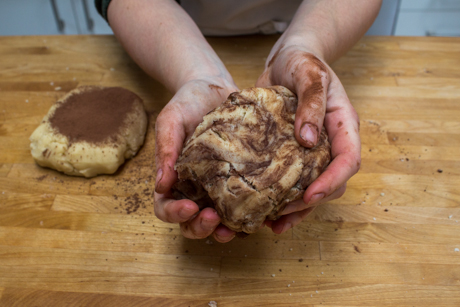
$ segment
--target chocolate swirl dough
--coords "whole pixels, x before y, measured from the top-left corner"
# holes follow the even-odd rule
[[[147,125],[147,119],[141,99],[135,94],[125,89],[118,87],[107,87],[85,86],[76,89],[70,92],[51,107],[39,126],[30,137],[32,156],[39,165],[52,168],[70,175],[92,177],[101,174],[113,174],[125,160],[134,156],[143,143]]]
[[[201,208],[211,206],[216,209],[224,225],[237,232],[255,233],[266,219],[275,220],[287,203],[301,198],[305,190],[321,173],[330,162],[330,147],[324,127],[317,146],[312,149],[303,148],[294,138],[294,122],[297,105],[297,98],[292,92],[280,85],[267,88],[251,88],[231,94],[223,104],[205,116],[202,123],[197,127],[192,137],[187,141],[175,167],[180,180],[174,185],[173,194],[177,199],[187,198],[196,202]]]

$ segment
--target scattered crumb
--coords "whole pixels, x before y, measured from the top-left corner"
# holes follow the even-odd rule
[[[30,101],[27,99],[24,101],[27,103]]]
[[[110,68],[111,71],[115,71],[115,68]]]
[[[448,219],[449,218],[450,220],[453,216],[454,215],[449,215]]]
[[[43,226],[44,222],[43,224],[43,221],[40,221],[40,226]]]
[[[386,194],[382,192],[382,193],[379,194],[382,196],[384,196]]]
[[[314,292],[319,293],[317,290]]]
[[[213,268],[209,269],[212,271],[213,271]]]
[[[455,252],[459,252],[460,250],[459,248],[455,248],[454,250]]]
[[[214,243],[212,241],[208,239],[206,242],[206,244],[211,245]]]
[[[444,171],[442,169],[438,169],[437,171],[438,173],[442,173]]]
[[[377,203],[380,205],[381,205],[381,202]]]
[[[374,220],[376,220],[375,216],[373,219]]]
[[[290,284],[288,284],[287,287],[290,287]]]
[[[208,304],[209,307],[217,307],[217,302],[215,301],[210,301]]]
[[[50,85],[53,86],[54,84],[54,82],[50,82]]]
[[[57,91],[61,90],[61,87],[55,87],[56,92]]]
[[[294,248],[290,248],[289,251],[292,251],[293,249]]]
[[[275,274],[271,274],[271,277],[275,277],[276,275]]]

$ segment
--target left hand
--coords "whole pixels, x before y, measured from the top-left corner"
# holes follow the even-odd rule
[[[302,199],[289,203],[282,213],[282,217],[275,221],[266,221],[266,225],[272,228],[273,232],[280,234],[300,223],[318,205],[340,197],[345,193],[347,181],[359,170],[361,161],[360,154],[361,146],[359,134],[359,118],[351,104],[339,79],[329,66],[308,50],[302,49],[295,45],[287,47],[281,45],[271,58],[262,74],[256,83],[256,87],[265,87],[273,85],[283,85],[298,95],[298,106],[295,118],[295,136],[300,145],[310,148],[316,146],[323,124],[326,128],[331,146],[332,161],[325,171],[308,187]]]

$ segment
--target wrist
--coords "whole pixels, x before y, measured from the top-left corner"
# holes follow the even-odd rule
[[[312,34],[304,35],[297,35],[286,32],[286,36],[281,38],[280,42],[280,46],[283,46],[282,49],[291,48],[300,50],[314,55],[322,61],[327,63],[329,59],[327,49],[316,36]]]
[[[239,90],[232,80],[228,80],[223,78],[212,76],[201,76],[196,79],[191,79],[186,82],[182,86],[178,91],[184,91],[189,93],[192,95],[197,95],[201,97],[206,97],[205,100],[213,101],[219,103],[219,104],[227,99],[230,93],[237,91]],[[195,102],[199,102],[202,100],[199,99]]]
[[[175,92],[181,88],[188,85],[193,84],[199,84],[201,86],[210,90],[218,90],[226,95],[230,94],[231,92],[238,91],[238,89],[234,82],[233,78],[231,76],[228,72],[226,73],[219,74],[207,72],[208,73],[195,73],[187,75],[178,86]]]

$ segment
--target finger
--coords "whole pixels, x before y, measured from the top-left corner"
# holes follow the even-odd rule
[[[273,221],[271,220],[265,220],[264,224],[266,224],[264,225],[270,228],[272,228]]]
[[[172,199],[172,195],[168,194],[161,194],[155,193],[154,210],[156,216],[161,220],[165,222],[173,223],[177,223],[184,222],[188,220],[198,213],[199,209],[198,205],[192,201],[187,199],[178,200]]]
[[[327,66],[312,54],[304,52],[302,61],[295,66],[293,76],[293,81],[298,98],[298,107],[296,113],[295,126],[295,135],[298,142],[305,147],[310,148],[314,147],[317,143],[322,128],[326,110],[327,93],[330,80]]]
[[[214,236],[215,240],[221,243],[226,243],[230,241],[234,238],[236,234],[235,231],[230,230],[229,228],[222,224],[221,224],[217,226],[213,233],[213,238]]]
[[[315,207],[319,205],[335,199],[339,198],[345,193],[346,189],[346,184],[344,184],[330,195],[317,201],[311,201],[310,199],[310,203],[306,204],[302,199],[289,203],[282,212],[281,215],[286,215],[295,212],[301,211],[306,209],[310,207]]]
[[[166,106],[160,115],[159,115],[155,125],[156,139],[156,164],[157,172],[155,186],[155,191],[158,193],[163,194],[170,190],[172,186],[177,180],[177,174],[174,169],[174,165],[180,153],[185,137],[185,133],[180,119],[178,113],[173,110],[173,107]]]
[[[270,81],[269,75],[269,71],[267,70],[265,70],[259,77],[255,84],[256,87],[267,87],[272,85]]]
[[[214,230],[220,223],[220,219],[215,209],[209,208],[204,208],[200,213],[190,220],[187,221],[180,224],[181,231],[184,237],[192,239],[200,239],[205,238],[212,234]]]
[[[331,107],[328,111],[325,120],[325,125],[329,135],[331,144],[331,153],[333,161],[326,169],[307,189],[303,198],[304,202],[308,203],[312,200],[317,201],[328,196],[348,181],[352,176],[358,172],[361,162],[361,155],[360,157],[361,146],[358,129],[359,129],[359,120],[356,113],[346,97],[342,88],[343,94],[339,90],[335,91],[340,98],[333,97],[329,100],[331,103]]]
[[[285,232],[298,224],[316,208],[317,207],[312,207],[296,212],[285,215],[273,222],[272,227],[272,231],[277,234],[281,234]]]

